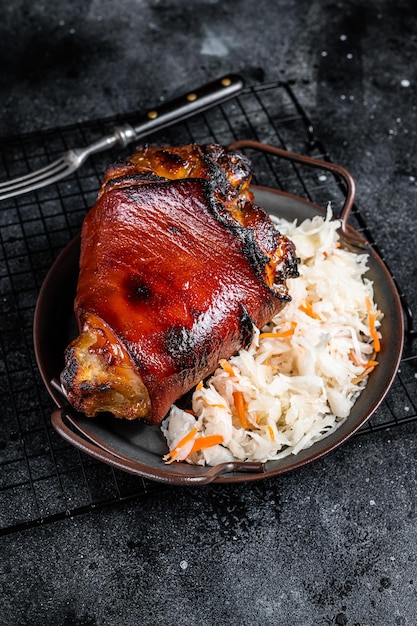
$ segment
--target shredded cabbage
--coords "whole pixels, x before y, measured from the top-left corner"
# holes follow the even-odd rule
[[[192,396],[192,415],[174,406],[161,426],[170,451],[177,449],[176,460],[203,465],[214,465],[232,460],[265,462],[296,454],[336,430],[348,417],[354,403],[366,384],[368,375],[376,365],[374,343],[369,319],[370,309],[377,330],[383,316],[374,303],[372,282],[364,276],[368,268],[366,254],[357,254],[340,247],[338,230],[341,222],[334,220],[329,206],[325,217],[318,216],[304,221],[299,225],[275,218],[276,227],[294,242],[300,262],[298,278],[287,280],[292,300],[263,330],[255,329],[251,345],[220,365],[208,380],[198,385]],[[193,443],[188,442],[181,449],[181,440],[197,426],[194,442],[210,435],[221,435],[224,442],[190,453]],[[243,399],[245,427],[239,417],[236,401],[236,393]]]

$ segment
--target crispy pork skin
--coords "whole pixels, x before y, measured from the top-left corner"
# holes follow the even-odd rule
[[[289,301],[285,278],[298,275],[294,245],[278,232],[265,212],[254,204],[249,185],[251,177],[250,164],[244,156],[217,145],[193,145],[176,148],[142,148],[127,163],[110,167],[106,173],[95,205],[86,216],[82,228],[80,270],[75,305],[80,334],[67,348],[61,382],[71,404],[89,417],[105,410],[127,419],[142,418],[151,423],[159,423],[175,401],[216,368],[220,359],[227,358],[249,343],[255,325],[261,327]]]

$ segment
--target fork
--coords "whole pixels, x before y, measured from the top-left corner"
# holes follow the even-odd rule
[[[118,145],[123,147],[157,130],[164,128],[221,103],[237,95],[242,91],[244,86],[243,80],[238,74],[230,74],[220,78],[146,113],[135,126],[125,123],[114,127],[113,132],[85,147],[68,150],[57,160],[36,171],[14,179],[0,183],[0,201],[33,191],[58,181],[76,171],[86,160],[92,154],[106,150]]]

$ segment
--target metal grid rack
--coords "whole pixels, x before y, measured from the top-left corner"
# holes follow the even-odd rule
[[[50,266],[59,253],[79,230],[84,216],[94,201],[106,164],[125,158],[121,150],[93,156],[74,176],[36,192],[2,202],[0,217],[2,260],[1,264],[0,373],[1,428],[0,435],[0,533],[7,533],[135,498],[140,498],[167,487],[117,471],[86,456],[59,438],[49,424],[53,403],[45,389],[36,365],[32,340],[33,315],[39,290]],[[246,89],[239,97],[185,122],[150,136],[148,142],[174,144],[218,142],[226,145],[238,139],[252,139],[323,159],[329,159],[290,84],[274,83]],[[34,170],[56,159],[67,149],[85,145],[107,133],[120,121],[135,122],[133,114],[122,118],[106,119],[3,140],[0,150],[0,180],[12,178]],[[325,206],[330,199],[336,212],[343,206],[344,192],[340,182],[328,174],[324,175],[263,154],[255,158],[256,183],[280,188]],[[411,349],[403,357],[400,370],[384,403],[359,433],[367,433],[417,420],[417,356]],[[376,247],[371,233],[356,205],[349,220]],[[402,295],[409,338],[414,338],[410,308]]]

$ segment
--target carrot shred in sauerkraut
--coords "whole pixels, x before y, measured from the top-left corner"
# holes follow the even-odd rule
[[[197,452],[219,444],[223,443],[223,436],[219,435],[208,435],[210,436],[196,438],[190,452],[190,456]]]
[[[182,460],[188,456],[190,456],[195,453],[213,446],[223,443],[223,436],[219,435],[202,436],[196,437],[198,431],[198,427],[195,427],[185,435],[168,454],[163,457],[163,459],[168,465],[177,460]],[[186,455],[184,455],[184,451],[186,448]],[[191,414],[188,410],[186,414]]]
[[[371,336],[374,342],[374,346],[375,352],[380,352],[380,343],[379,336],[376,330],[375,324],[377,317],[377,312],[374,311],[372,304],[369,297],[366,297],[366,305],[368,313],[368,322]]]
[[[225,359],[221,359],[223,360],[220,360],[219,364],[229,375],[230,376],[234,376],[234,371],[232,367],[229,362]]]
[[[365,362],[360,361],[356,356],[355,352],[352,349],[349,353],[349,355],[352,360],[355,364],[355,365],[360,366],[366,368],[374,367],[378,365],[378,361],[371,359],[369,361]]]
[[[192,441],[198,433],[198,427],[196,426],[183,437],[181,439],[169,453],[162,458],[169,464],[176,460],[181,451],[185,445]],[[187,414],[191,414],[188,411]]]
[[[312,303],[308,302],[306,303],[300,304],[298,308],[307,315],[315,319],[321,319],[319,315],[318,314],[314,312]]]
[[[242,391],[236,390],[232,392],[234,403],[236,410],[237,416],[242,427],[248,429],[250,426],[246,416],[246,410],[244,398]]]
[[[299,452],[336,430],[347,418],[357,398],[365,387],[369,375],[378,364],[377,357],[381,349],[380,325],[383,316],[374,301],[373,285],[366,275],[368,267],[366,254],[357,254],[340,246],[338,230],[341,222],[332,219],[330,207],[325,217],[318,216],[298,224],[274,218],[278,229],[294,241],[300,262],[298,278],[287,280],[292,300],[262,329],[255,328],[251,345],[227,361],[223,360],[210,378],[196,387],[192,397],[192,415],[174,405],[161,427],[171,452],[163,458],[169,463],[182,460],[199,465],[212,465],[233,460],[266,462]]]

